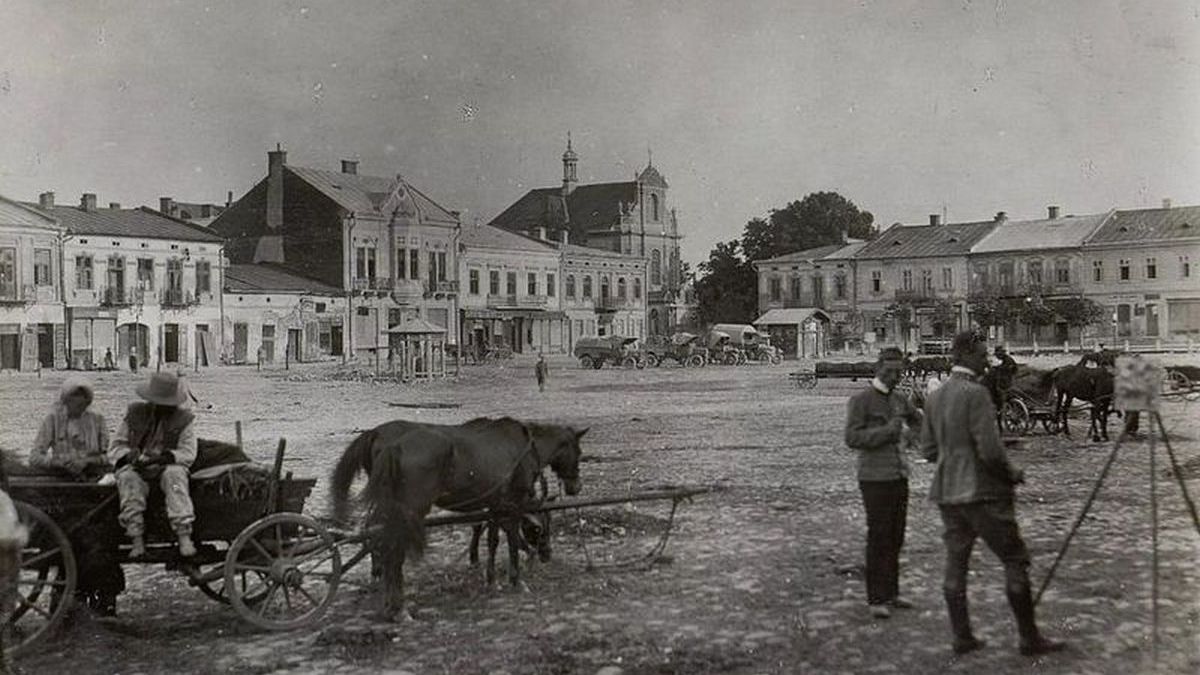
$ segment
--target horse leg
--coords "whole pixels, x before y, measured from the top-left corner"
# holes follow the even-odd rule
[[[472,529],[472,538],[469,547],[469,562],[472,567],[478,566],[479,560],[479,546],[484,527],[483,524],[475,524]]]
[[[1066,438],[1070,438],[1068,421],[1069,415],[1069,411],[1073,401],[1073,397],[1069,393],[1063,392],[1059,392],[1056,402],[1057,408],[1055,412],[1059,418],[1063,433]]]
[[[487,575],[486,579],[489,586],[495,583],[495,560],[499,542],[499,529],[496,520],[489,520],[487,524],[488,536],[488,556]]]
[[[383,598],[382,617],[385,621],[397,622],[411,620],[404,607],[404,591],[403,568],[405,552],[401,549],[385,557],[382,566]]]
[[[520,548],[519,544],[521,535],[520,530],[520,518],[507,517],[503,522],[503,526],[506,536],[509,555],[509,580],[511,585],[515,588],[519,587],[520,582],[519,573],[520,561],[519,556],[520,552]]]

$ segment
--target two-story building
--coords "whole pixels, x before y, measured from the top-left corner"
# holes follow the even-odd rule
[[[304,362],[344,356],[343,329],[347,305],[345,291],[319,281],[303,277],[271,263],[229,265],[225,272],[223,311],[225,346],[224,352],[231,363],[260,363]]]
[[[1111,338],[1113,342],[1200,339],[1200,285],[1195,266],[1200,257],[1200,206],[1172,207],[1166,203],[1161,209],[1117,210],[1085,239],[1082,255],[1082,285],[1086,296],[1106,307],[1108,325],[1099,327],[1100,339]]]
[[[442,207],[398,175],[392,178],[359,174],[357,161],[342,160],[341,172],[289,165],[285,151],[277,149],[268,153],[268,175],[215,219],[209,227],[228,239],[228,256],[234,264],[269,262],[350,293],[347,310],[349,352],[363,357],[389,347],[388,329],[407,317],[417,317],[445,329],[452,343],[456,335],[458,214]]]
[[[579,158],[568,137],[568,146],[562,157],[563,177],[561,186],[534,189],[528,192],[492,220],[490,225],[535,238],[548,239],[646,260],[647,272],[643,303],[647,309],[648,333],[653,334],[671,334],[694,308],[684,290],[680,248],[681,236],[675,210],[668,206],[668,183],[651,161],[631,181],[579,184],[577,174]]]
[[[1048,301],[1083,295],[1086,262],[1082,250],[1083,242],[1111,217],[1112,213],[1060,217],[1058,206],[1049,206],[1046,219],[1015,221],[1007,219],[1003,213],[997,215],[995,227],[971,248],[968,293],[1017,302]],[[1003,341],[1031,342],[1036,341],[1042,344],[1059,344],[1087,337],[1061,319],[1050,325],[1037,327],[1022,325],[1014,318],[1008,325],[999,327],[996,338]]]
[[[28,205],[0,197],[0,369],[31,370],[38,368],[61,368],[66,366],[66,328],[61,289],[62,253],[62,231],[52,217]]]
[[[942,224],[938,215],[930,215],[930,224],[917,226],[894,225],[856,252],[855,294],[858,310],[862,315],[864,333],[873,332],[875,336],[867,340],[910,347],[936,334],[934,313],[940,304],[952,307],[956,318],[954,330],[967,325],[968,256],[973,246],[996,227],[998,221]]]
[[[492,346],[507,345],[516,353],[534,351],[561,353],[567,350],[569,343],[566,316],[560,309],[561,283],[559,248],[551,242],[541,241],[488,225],[478,224],[462,227],[459,241],[459,274],[461,329],[459,344],[478,354]]]
[[[587,336],[619,335],[642,338],[647,336],[646,311],[647,261],[643,258],[572,244],[562,244],[562,272],[563,282],[561,306],[568,321],[567,349],[573,349],[576,339]]]
[[[94,194],[85,193],[76,207],[56,204],[53,192],[40,194],[37,208],[54,219],[67,232],[62,247],[63,286],[70,366],[78,369],[102,365],[110,351],[117,363],[125,364],[133,354],[140,364],[167,363],[191,365],[198,359],[202,363],[215,363],[219,358],[221,315],[222,238],[206,229],[143,207],[125,210],[116,202],[99,208]]]
[[[836,349],[861,339],[861,320],[856,309],[855,255],[867,243],[859,240],[850,240],[845,243],[816,247],[752,263],[757,273],[759,315],[765,315],[774,309],[806,309],[821,310],[813,314],[821,321],[820,344],[806,350],[801,334],[803,330],[803,320],[789,321],[785,324],[758,324],[773,326],[770,330],[773,343],[784,350],[785,355],[802,355],[829,348]],[[788,317],[807,317],[807,314],[776,312],[770,321],[778,321]]]

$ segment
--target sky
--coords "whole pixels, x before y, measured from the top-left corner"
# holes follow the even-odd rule
[[[559,185],[566,133],[571,132],[582,182],[630,180],[650,157],[669,183],[668,203],[678,211],[685,260],[702,261],[714,243],[738,237],[746,221],[816,191],[835,190],[874,214],[878,224],[925,222],[931,213],[945,213],[949,221],[984,220],[1003,209],[1012,218],[1040,218],[1053,203],[1066,214],[1155,206],[1170,197],[1176,205],[1200,203],[1200,1],[1010,0],[547,1],[491,0],[485,2],[132,0],[0,0],[0,195],[29,201],[52,189],[59,203],[77,203],[81,192],[97,192],[100,204],[158,205],[158,198],[223,203],[228,190],[238,198],[266,174],[266,152],[281,143],[291,164],[337,169],[342,158],[358,159],[361,174],[401,175],[446,207],[487,222],[530,188]]]

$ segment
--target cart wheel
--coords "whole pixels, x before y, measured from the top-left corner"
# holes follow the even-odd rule
[[[1051,416],[1043,418],[1042,421],[1043,428],[1049,435],[1057,435],[1061,430],[1061,423],[1058,416],[1051,414]]]
[[[22,552],[21,565],[14,596],[15,605],[3,624],[3,638],[6,649],[13,655],[21,655],[51,635],[70,609],[73,602],[77,576],[76,562],[68,538],[49,516],[35,507],[20,501],[14,501],[21,523],[29,530],[29,540]]]
[[[1001,420],[1004,430],[1013,434],[1026,434],[1030,427],[1030,420],[1028,408],[1021,400],[1014,398],[1010,398],[1005,404],[1001,417]]]
[[[685,362],[684,365],[688,367],[703,367],[705,364],[704,358],[698,354],[694,354],[689,356]]]
[[[240,617],[258,627],[271,630],[289,630],[312,625],[324,615],[335,596],[342,569],[339,549],[333,536],[315,520],[297,513],[276,513],[260,519],[242,531],[230,546],[225,559],[224,589],[231,605]],[[243,578],[250,580],[247,586],[242,585]]]
[[[769,363],[772,365],[780,365],[783,360],[782,355],[776,353],[772,353],[769,357]]]
[[[587,355],[585,355],[579,358],[580,368],[587,369],[593,367],[593,358]]]
[[[634,356],[630,356],[626,355],[621,360],[621,366],[626,369],[631,369],[635,368],[638,364],[638,360]]]
[[[230,600],[225,590],[225,563],[218,563],[204,568],[196,567],[189,572],[189,581],[195,586],[206,596],[222,604],[230,604]],[[253,570],[244,570],[238,574],[237,582],[246,604],[254,606],[266,597],[267,589],[264,581],[264,574]]]
[[[655,368],[659,366],[661,362],[657,355],[652,353],[648,353],[645,358],[645,366],[651,368]]]
[[[592,369],[597,370],[601,369],[603,367],[605,360],[604,358],[593,358],[592,363]]]

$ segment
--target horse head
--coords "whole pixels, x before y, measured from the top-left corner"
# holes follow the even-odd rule
[[[520,526],[522,537],[542,562],[549,562],[552,556],[550,520],[550,513],[545,511],[524,513]]]
[[[538,453],[563,482],[565,492],[569,495],[577,495],[580,490],[579,466],[581,453],[580,439],[589,429],[577,431],[570,427],[531,425],[531,431]]]

